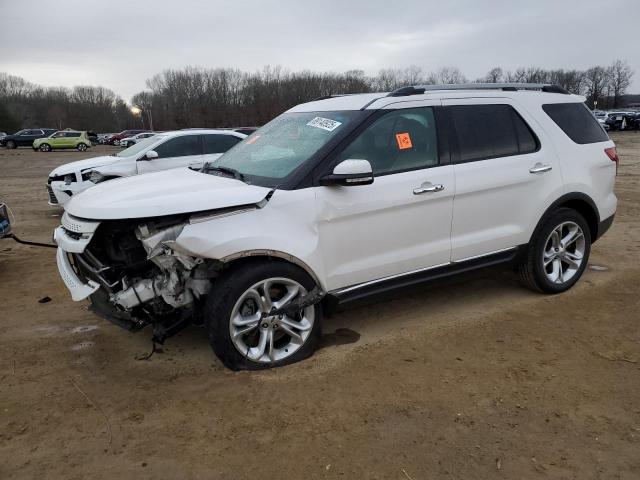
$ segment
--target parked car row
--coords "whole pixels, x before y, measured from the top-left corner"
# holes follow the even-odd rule
[[[556,86],[523,84],[472,84],[464,85],[406,87],[393,92],[335,96],[295,106],[246,138],[233,131],[185,130],[154,135],[112,157],[85,160],[55,169],[48,181],[52,202],[64,204],[65,212],[55,234],[58,270],[74,301],[90,299],[92,312],[133,332],[150,325],[154,341],[162,342],[189,323],[204,325],[214,352],[229,369],[255,369],[282,366],[310,356],[320,343],[324,311],[338,304],[483,266],[502,264],[516,268],[525,284],[536,291],[555,294],[566,291],[578,281],[588,264],[591,246],[612,226],[617,204],[614,188],[618,159],[615,146],[579,97]],[[221,157],[219,143],[229,149]]]
[[[630,130],[636,130],[640,129],[640,111],[635,111],[631,110],[629,111],[594,111],[593,113],[600,124],[607,130],[617,131]]]

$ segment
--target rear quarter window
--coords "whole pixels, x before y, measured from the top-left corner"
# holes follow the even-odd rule
[[[522,118],[509,104],[487,104],[485,105],[458,105],[449,107],[456,134],[459,151],[459,162],[465,162],[525,154],[535,152],[538,148],[538,142],[531,130]]]
[[[542,107],[545,112],[563,131],[572,141],[578,144],[587,144],[604,142],[609,140],[608,136],[595,118],[583,103],[558,103],[556,104],[545,104]]]

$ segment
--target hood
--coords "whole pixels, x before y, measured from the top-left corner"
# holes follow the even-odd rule
[[[91,168],[96,168],[101,166],[110,165],[120,161],[126,160],[128,158],[111,156],[100,156],[68,163],[54,169],[49,176],[57,176],[64,175]]]
[[[196,172],[187,168],[179,168],[107,181],[73,196],[70,202],[65,205],[65,210],[70,214],[77,217],[97,220],[141,218],[196,212],[256,203],[264,199],[269,192],[270,188],[248,185],[239,180]]]

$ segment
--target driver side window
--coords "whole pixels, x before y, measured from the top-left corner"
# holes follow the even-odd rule
[[[388,174],[434,166],[438,164],[438,156],[437,139],[434,114],[432,106],[390,111],[375,121],[362,132],[339,156],[339,161],[350,159],[364,159],[369,161],[372,167],[374,175]]]
[[[158,146],[154,149],[157,153],[159,158],[168,158],[195,155],[201,155],[202,153],[201,144],[199,135],[185,135],[173,138]]]

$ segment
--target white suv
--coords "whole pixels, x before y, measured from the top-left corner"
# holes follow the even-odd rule
[[[152,135],[139,141],[132,146],[111,156],[100,156],[65,164],[53,170],[49,176],[47,186],[50,205],[64,205],[76,194],[106,180],[181,167],[201,168],[205,163],[213,161],[247,136],[243,134],[229,130],[192,129],[160,133],[149,132],[140,135]]]
[[[387,94],[366,94],[332,97],[299,105],[282,114],[199,173],[185,168],[96,186],[71,201],[56,233],[58,268],[75,301],[90,297],[94,312],[133,331],[152,324],[155,341],[162,341],[190,322],[205,325],[214,352],[232,370],[280,366],[309,356],[317,346],[325,307],[473,268],[503,263],[517,268],[527,286],[545,293],[560,293],[570,288],[585,271],[592,243],[612,225],[617,201],[613,191],[618,159],[614,145],[580,98],[551,85],[491,84],[450,87],[409,87]]]

